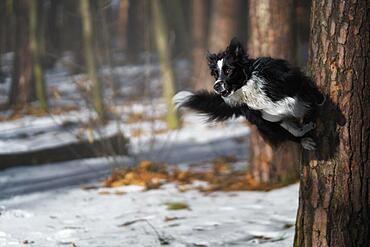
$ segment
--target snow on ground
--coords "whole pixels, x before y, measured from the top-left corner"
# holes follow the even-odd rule
[[[206,195],[194,190],[179,193],[174,184],[168,184],[159,189],[143,192],[141,187],[134,186],[111,188],[99,187],[99,181],[109,175],[114,167],[135,165],[139,159],[147,159],[185,167],[189,165],[203,166],[215,158],[226,155],[234,156],[239,160],[237,164],[246,166],[248,158],[246,137],[249,131],[242,120],[234,120],[221,124],[203,124],[203,120],[193,114],[184,113],[184,127],[177,131],[165,131],[166,125],[160,117],[166,111],[163,101],[159,99],[127,104],[127,97],[147,91],[153,96],[158,96],[160,91],[159,66],[154,64],[128,65],[111,69],[103,68],[100,75],[117,77],[123,97],[116,102],[110,102],[119,117],[117,121],[110,121],[106,126],[90,130],[87,123],[96,116],[86,106],[82,99],[78,83],[83,80],[83,75],[70,76],[62,66],[48,72],[47,76],[49,96],[56,92],[61,97],[51,97],[51,106],[74,104],[81,106],[78,110],[61,114],[41,117],[27,116],[18,120],[0,122],[0,154],[40,149],[78,141],[92,136],[96,139],[114,134],[121,130],[130,140],[130,157],[84,159],[30,167],[15,167],[0,171],[0,246],[35,246],[39,247],[66,246],[105,246],[109,247],[120,246],[159,246],[165,242],[170,246],[198,247],[243,246],[283,247],[292,245],[298,197],[298,184],[268,192],[217,192]],[[167,209],[166,203],[180,202],[188,204],[189,209],[173,211]],[[130,114],[141,114],[145,116],[158,116],[153,122],[146,119],[136,122],[128,121]],[[176,66],[178,79],[182,80],[186,79],[186,63],[179,61]],[[0,86],[0,101],[4,101],[10,84],[9,77]],[[87,190],[82,188],[85,184],[96,185],[100,188]],[[112,92],[107,89],[106,93],[110,99]],[[0,114],[7,116],[12,113],[8,111]],[[7,59],[11,59],[10,53]]]
[[[172,185],[166,185],[161,189],[142,192],[140,187],[132,186],[112,189],[102,188],[98,190],[83,190],[77,186],[68,187],[60,189],[51,189],[45,192],[37,192],[0,201],[0,246],[25,246],[21,243],[29,242],[29,246],[72,246],[72,242],[76,246],[139,246],[160,246],[159,238],[167,240],[170,246],[276,246],[290,246],[293,240],[293,227],[297,203],[297,185],[269,192],[239,192],[228,193],[218,192],[206,195],[196,191],[190,191],[181,193]],[[189,209],[173,211],[168,211],[165,205],[169,202],[183,202],[189,204]],[[175,220],[166,221],[166,218]]]
[[[297,185],[269,192],[217,192],[206,195],[196,191],[179,192],[173,184],[164,185],[161,189],[143,192],[141,187],[132,186],[115,188],[100,188],[96,190],[85,190],[80,187],[87,183],[99,185],[98,181],[108,175],[113,167],[111,162],[103,158],[96,158],[29,167],[18,167],[0,171],[0,246],[41,246],[116,246],[160,246],[160,238],[171,246],[290,246],[293,240],[294,223],[297,205],[298,189]],[[148,147],[152,137],[148,136],[133,138],[131,142],[134,157],[142,157],[184,165],[189,164],[201,164],[205,161],[224,155],[233,155],[246,164],[247,155],[245,139],[249,131],[242,121],[231,121],[221,125],[204,124],[193,114],[184,114],[185,127],[179,131],[167,132],[156,136],[153,148]],[[182,202],[189,205],[189,209],[174,211],[167,210],[167,202]],[[136,161],[132,158],[120,157],[119,164],[129,165]],[[40,128],[46,128],[45,121],[40,121]],[[33,121],[33,128],[37,130],[37,122]]]

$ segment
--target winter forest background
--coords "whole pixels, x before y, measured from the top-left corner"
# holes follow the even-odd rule
[[[322,246],[369,246],[369,183],[370,179],[369,108],[369,0],[357,1],[233,0],[0,0],[0,246],[240,246],[293,246]],[[325,106],[322,111],[328,121],[318,120],[319,151],[305,155],[297,144],[289,142],[275,149],[261,139],[255,128],[242,119],[235,119],[221,123],[206,123],[202,117],[191,112],[175,110],[171,99],[178,90],[212,89],[213,82],[206,60],[207,52],[223,51],[233,37],[238,37],[251,57],[266,56],[285,59],[308,73],[337,108]],[[345,220],[339,215],[349,215]]]

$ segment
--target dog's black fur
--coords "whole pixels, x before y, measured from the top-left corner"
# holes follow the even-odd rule
[[[325,99],[315,86],[311,79],[303,74],[300,69],[292,66],[287,61],[280,59],[274,59],[269,57],[249,58],[238,41],[234,38],[225,51],[215,54],[208,54],[208,62],[211,73],[215,78],[216,82],[214,88],[216,92],[199,91],[192,94],[181,102],[177,102],[179,106],[189,108],[206,115],[210,121],[223,121],[229,118],[243,116],[252,124],[256,125],[259,131],[265,140],[274,145],[289,140],[302,143],[302,139],[307,137],[308,134],[298,137],[293,135],[279,124],[281,122],[271,122],[263,118],[260,110],[253,109],[246,103],[235,104],[235,105],[225,102],[225,97],[231,94],[245,85],[248,80],[254,75],[265,79],[263,91],[271,102],[277,102],[287,97],[293,97],[306,105],[309,109],[305,115],[303,123],[314,120],[316,111],[318,106],[323,103]],[[222,58],[223,62],[222,70],[218,68],[217,62]],[[294,119],[294,116],[286,116],[297,122],[302,120]]]
[[[235,106],[233,107],[229,105],[223,100],[221,96],[215,93],[203,90],[197,92],[191,97],[187,100],[181,104],[181,107],[189,108],[207,116],[208,121],[224,121],[230,118],[243,116],[252,124],[256,125],[262,137],[272,145],[277,145],[284,141],[289,140],[296,142],[300,142],[300,138],[295,137],[283,128],[278,124],[263,119],[260,112],[255,110],[250,109],[247,105]]]

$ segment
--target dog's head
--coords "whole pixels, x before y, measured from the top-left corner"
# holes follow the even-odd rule
[[[227,97],[231,95],[237,90],[243,86],[247,78],[246,70],[246,66],[247,56],[240,42],[235,38],[230,41],[230,43],[226,50],[217,54],[208,54],[208,64],[212,75],[215,79],[214,87],[214,91],[224,97]]]

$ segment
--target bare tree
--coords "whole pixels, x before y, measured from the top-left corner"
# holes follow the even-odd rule
[[[93,29],[92,22],[90,5],[89,0],[80,0],[80,8],[82,19],[83,35],[83,39],[84,51],[86,67],[89,77],[91,81],[93,90],[92,89],[94,107],[99,119],[103,121],[107,118],[104,109],[103,98],[102,85],[100,80],[98,80],[95,54],[93,48]]]
[[[128,32],[128,17],[130,2],[129,0],[120,0],[118,16],[117,24],[118,38],[118,45],[121,50],[127,51],[127,46],[128,36],[127,38]]]
[[[144,0],[135,0],[130,2],[130,6],[128,12],[128,31],[129,35],[127,37],[127,57],[130,62],[137,62],[138,58],[139,58],[138,54],[139,54],[145,50],[145,44],[147,36],[146,32],[148,23],[146,21],[146,17],[144,17],[148,15],[148,6],[150,1]]]
[[[174,94],[175,90],[174,81],[174,74],[173,69],[171,63],[171,54],[168,43],[168,35],[166,27],[164,22],[163,13],[159,0],[152,0],[150,5],[153,17],[155,41],[160,61],[162,77],[163,87],[163,96],[166,102],[167,108],[167,124],[169,128],[174,129],[179,128],[180,124],[176,111],[172,102],[172,98]]]
[[[173,38],[177,46],[173,46],[173,55],[177,55],[188,56],[190,49],[190,43],[189,34],[186,17],[185,15],[189,5],[188,1],[176,0],[167,0],[167,4],[163,6],[169,5],[164,9],[167,17],[166,22],[170,30],[174,34],[172,37]]]
[[[16,106],[21,108],[27,105],[32,99],[33,92],[32,75],[32,59],[30,50],[29,27],[29,23],[28,0],[19,0],[14,2],[15,26],[15,31],[14,29],[15,37],[14,58],[12,76],[12,82],[9,94],[8,101],[8,106]]]
[[[250,32],[248,46],[248,52],[252,57],[263,56],[270,56],[276,58],[282,58],[292,62],[294,56],[293,15],[293,0],[280,1],[268,0],[249,0],[249,7]],[[250,141],[250,151],[251,155],[250,162],[250,174],[257,183],[279,184],[286,184],[294,182],[298,179],[299,156],[299,147],[296,143],[290,142],[285,143],[275,148],[265,142],[259,134],[255,126],[251,126]]]
[[[312,4],[309,67],[312,77],[319,87],[327,96],[326,104],[320,110],[315,136],[318,146],[317,152],[304,153],[300,169],[301,179],[300,186],[299,207],[297,216],[295,241],[294,246],[314,247],[318,246],[337,247],[347,247],[370,246],[370,132],[370,41],[370,1],[344,1],[314,0]]]
[[[41,28],[42,28],[41,23],[39,23],[41,12],[41,2],[34,0],[29,0],[28,5],[29,3],[29,13],[30,19],[29,23],[30,27],[30,46],[32,59],[33,71],[33,77],[35,81],[36,97],[41,107],[45,112],[48,108],[46,87],[44,78],[44,74],[43,65],[41,60],[44,47],[41,47],[45,44],[43,40]]]

